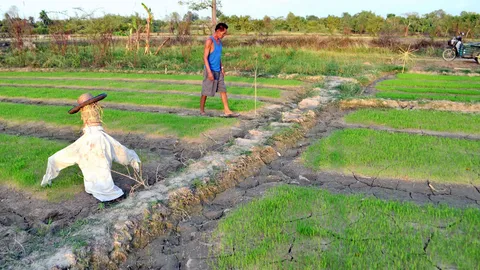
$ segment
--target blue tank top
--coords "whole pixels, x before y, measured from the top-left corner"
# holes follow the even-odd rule
[[[221,57],[223,45],[220,39],[219,41],[219,45],[213,36],[209,37],[212,39],[214,45],[214,49],[212,53],[211,51],[208,57],[208,61],[210,66],[211,71],[218,72],[222,71],[221,70]]]

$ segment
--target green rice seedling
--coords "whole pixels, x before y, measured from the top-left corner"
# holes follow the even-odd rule
[[[383,92],[393,92],[416,93],[428,93],[433,94],[456,95],[467,95],[480,96],[480,89],[470,89],[448,88],[423,88],[417,87],[413,88],[409,87],[390,86],[380,85],[375,88]]]
[[[470,76],[445,75],[434,75],[422,74],[409,73],[405,74],[398,74],[397,77],[398,79],[413,80],[438,81],[467,81],[476,83],[480,83],[480,77]]]
[[[462,95],[451,95],[427,93],[412,93],[392,92],[377,92],[374,97],[387,99],[404,100],[444,100],[448,101],[461,102],[474,103],[480,101],[480,96]]]
[[[480,114],[474,114],[450,112],[427,110],[399,110],[377,109],[361,109],[349,114],[345,118],[346,123],[352,123],[370,125],[377,125],[390,127],[398,129],[413,129],[439,131],[448,132],[472,134],[480,134]]]
[[[99,94],[104,92],[108,94],[108,98],[104,102],[138,105],[144,105],[166,107],[171,107],[193,109],[198,109],[199,105],[199,97],[191,95],[156,93],[128,92],[104,91],[95,90],[97,91],[88,91],[94,94]],[[87,90],[79,89],[58,89],[54,88],[10,87],[0,87],[0,96],[14,98],[26,98],[48,100],[54,100],[63,99],[72,100],[73,105],[79,96]],[[229,105],[232,110],[237,111],[250,111],[254,109],[254,100],[242,99],[229,99]],[[207,100],[206,109],[223,110],[223,106],[220,97],[215,97]],[[265,103],[257,102],[257,106],[261,106]]]
[[[69,199],[75,194],[83,190],[83,179],[78,167],[70,167],[61,172],[53,187],[45,188],[41,188],[40,183],[46,168],[46,163],[49,156],[68,145],[68,143],[31,137],[0,134],[0,184],[10,186],[16,188],[23,189],[43,199],[54,201]]]
[[[386,80],[377,84],[380,86],[390,86],[405,87],[414,88],[418,87],[419,88],[447,88],[476,89],[480,89],[480,83],[476,83],[459,81],[425,81],[406,79],[404,80]]]
[[[191,138],[200,137],[203,132],[218,128],[227,127],[236,124],[238,120],[234,119],[223,118],[188,116],[181,116],[173,114],[166,114],[105,109],[103,121],[107,131],[130,132],[167,136],[173,136]],[[80,129],[81,125],[80,115],[71,116],[66,112],[72,107],[60,106],[45,106],[4,103],[0,103],[0,119],[4,121],[20,122],[25,123],[46,123],[51,125],[73,127]]]
[[[124,72],[120,73],[108,72],[78,72],[74,71],[68,72],[62,72],[0,72],[0,77],[11,77],[26,78],[30,77],[39,78],[53,78],[57,77],[62,78],[73,78],[110,79],[118,78],[119,79],[140,79],[145,80],[147,79],[154,80],[193,81],[200,81],[204,78],[200,75],[172,75],[162,74],[140,73],[132,73]],[[295,80],[288,80],[273,78],[258,78],[258,83],[266,85],[279,86],[299,86],[303,84],[301,81]],[[253,79],[245,77],[227,76],[227,82],[249,83],[253,84]]]
[[[307,167],[318,170],[335,171],[345,173],[355,173],[367,176],[422,181],[429,180],[435,182],[468,184],[472,182],[480,185],[480,179],[473,168],[477,168],[480,163],[480,141],[464,140],[430,136],[414,135],[402,133],[393,133],[364,129],[347,129],[333,132],[329,137],[320,140],[309,147],[302,156],[303,161]]]
[[[221,220],[213,235],[217,243],[212,253],[216,259],[210,263],[213,269],[398,269],[403,269],[405,265],[420,269],[430,269],[436,265],[462,269],[476,269],[480,253],[480,210],[471,208],[463,210],[443,206],[435,207],[431,205],[419,206],[412,203],[403,203],[367,198],[360,195],[335,195],[320,189],[282,185],[268,190],[264,197],[242,206],[227,214],[226,218]]]
[[[17,86],[20,85],[25,86],[25,88],[33,88],[31,85],[38,88],[44,88],[53,87],[58,88],[67,87],[71,88],[74,87],[83,88],[81,87],[109,89],[114,92],[116,89],[129,90],[133,92],[145,90],[152,91],[166,92],[171,91],[190,93],[200,93],[201,89],[201,85],[169,84],[164,84],[156,82],[150,82],[140,81],[136,82],[112,80],[84,80],[44,79],[22,78],[21,80],[17,79],[2,79],[0,83],[8,86],[9,84]],[[250,96],[254,96],[255,92],[253,87],[241,87],[231,86],[227,88],[229,94]],[[279,98],[282,91],[277,89],[258,88],[258,96],[265,97]],[[4,87],[0,87],[1,90]]]

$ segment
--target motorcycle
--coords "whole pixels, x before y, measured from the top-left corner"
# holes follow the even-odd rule
[[[442,56],[445,61],[452,61],[456,58],[473,59],[479,64],[480,59],[480,42],[474,43],[469,43],[463,44],[461,35],[453,38],[447,42],[449,48],[444,50]]]

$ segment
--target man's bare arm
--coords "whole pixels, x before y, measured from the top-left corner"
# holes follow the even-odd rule
[[[206,69],[208,75],[208,79],[210,80],[214,80],[212,71],[211,70],[208,60],[208,58],[210,53],[211,47],[213,44],[212,40],[210,38],[206,40],[204,50],[204,56],[203,58]]]

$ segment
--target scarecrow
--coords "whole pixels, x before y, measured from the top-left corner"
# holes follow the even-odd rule
[[[95,97],[88,93],[81,95],[77,101],[78,105],[68,111],[71,115],[80,111],[82,121],[84,122],[83,135],[72,144],[54,154],[53,156],[49,157],[46,172],[41,183],[41,186],[51,185],[52,179],[56,178],[61,170],[77,163],[83,173],[85,191],[101,201],[108,201],[116,199],[123,195],[123,191],[114,184],[111,174],[111,170],[112,162],[114,161],[123,165],[131,165],[137,172],[140,168],[140,160],[135,151],[128,149],[106,133],[102,127],[102,118],[103,112],[100,106],[97,102],[105,98],[107,94],[101,94]]]

